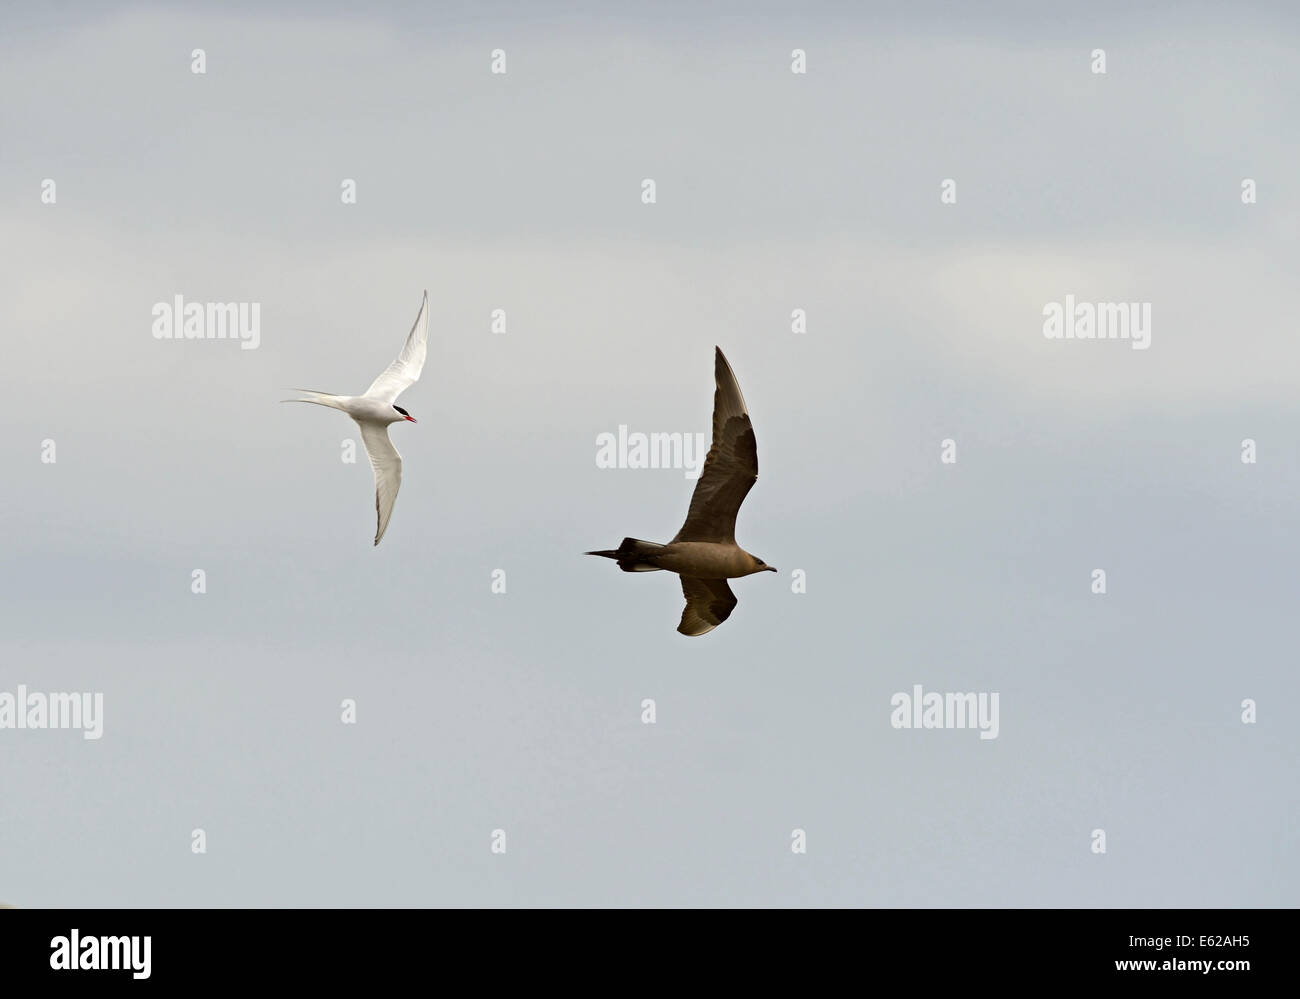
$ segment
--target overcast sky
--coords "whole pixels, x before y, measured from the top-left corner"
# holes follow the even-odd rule
[[[0,690],[102,691],[104,735],[0,729],[0,900],[24,906],[510,905],[1291,906],[1299,902],[1295,622],[1300,539],[1300,347],[1295,318],[1300,145],[1299,19],[1290,4],[1087,4],[1057,16],[1030,4],[757,5],[449,4],[397,6],[284,4],[6,8],[0,56],[0,299],[3,303]],[[738,519],[738,543],[781,570],[732,582],[740,603],[727,623],[700,639],[676,634],[682,592],[669,573],[626,574],[582,551],[675,534],[694,485],[680,470],[597,469],[598,434],[708,431],[715,343],[731,360],[755,425],[761,474]],[[432,317],[427,367],[400,402],[420,423],[391,431],[406,468],[391,526],[377,549],[370,467],[340,460],[355,427],[339,412],[277,405],[292,386],[359,394],[399,349],[427,287]],[[151,309],[174,300],[261,303],[260,345],[153,338]],[[1044,338],[1042,309],[1063,299],[1151,304],[1151,345]],[[892,728],[891,695],[923,689],[999,693],[1000,733]]]

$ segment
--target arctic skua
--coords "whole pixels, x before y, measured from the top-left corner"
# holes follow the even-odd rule
[[[731,368],[721,350],[715,347],[715,392],[711,447],[694,491],[684,525],[667,545],[625,537],[617,549],[585,553],[615,560],[624,572],[671,571],[679,575],[686,603],[677,631],[686,636],[704,636],[728,618],[738,602],[726,580],[777,569],[739,547],[734,537],[737,512],[758,477],[756,439],[741,390]]]

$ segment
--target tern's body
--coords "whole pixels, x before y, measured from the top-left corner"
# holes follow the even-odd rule
[[[685,524],[672,541],[665,545],[625,537],[618,549],[586,553],[616,560],[625,572],[670,571],[679,574],[686,603],[677,631],[691,637],[705,634],[728,618],[738,602],[725,580],[764,571],[777,571],[737,545],[734,536],[736,513],[757,478],[756,439],[739,385],[720,348],[715,356],[715,390],[712,444],[693,495]]]
[[[417,422],[404,409],[395,405],[396,398],[419,378],[426,358],[429,314],[427,292],[425,292],[419,314],[399,356],[371,385],[362,396],[343,396],[304,390],[305,398],[287,401],[310,403],[340,410],[350,416],[358,425],[374,474],[376,489],[377,529],[373,544],[378,545],[386,530],[401,483],[402,458],[389,439],[388,426],[397,422]]]
[[[323,398],[311,398],[291,401],[298,401],[330,406],[346,413],[360,424],[369,423],[385,427],[393,423],[406,421],[407,417],[395,411],[391,403],[382,403],[364,396],[338,396],[330,395]]]

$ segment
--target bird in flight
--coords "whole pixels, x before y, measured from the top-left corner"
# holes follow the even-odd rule
[[[756,439],[743,396],[730,366],[720,349],[715,347],[715,391],[711,447],[694,491],[684,526],[667,545],[625,537],[617,550],[593,551],[586,554],[613,559],[625,573],[664,570],[678,573],[686,603],[677,631],[686,636],[703,636],[727,619],[738,602],[726,580],[776,569],[740,548],[734,538],[737,512],[757,478]]]
[[[374,473],[376,492],[377,527],[373,545],[378,545],[387,528],[401,483],[402,458],[389,439],[388,428],[390,424],[404,421],[417,422],[405,409],[395,404],[397,397],[418,380],[426,359],[429,315],[427,290],[416,320],[398,357],[374,381],[362,396],[339,396],[303,389],[294,390],[305,394],[306,398],[282,400],[286,402],[302,402],[325,406],[345,412],[357,423]]]

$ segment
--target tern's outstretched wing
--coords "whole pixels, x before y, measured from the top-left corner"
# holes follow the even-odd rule
[[[742,394],[733,372],[720,349],[715,348],[715,390],[712,443],[703,470],[694,491],[685,523],[673,540],[733,543],[737,512],[758,475],[755,436]]]
[[[677,631],[688,636],[699,636],[707,633],[727,619],[738,602],[725,579],[703,579],[680,575],[683,592],[686,599],[686,604]]]
[[[401,483],[402,469],[402,458],[389,439],[387,427],[376,423],[359,423],[364,444],[374,472],[376,492],[377,528],[374,544],[378,545],[386,530]]]
[[[401,392],[418,380],[426,359],[429,316],[428,296],[426,290],[417,318],[400,354],[384,372],[379,375],[365,393],[365,397],[392,404]]]

